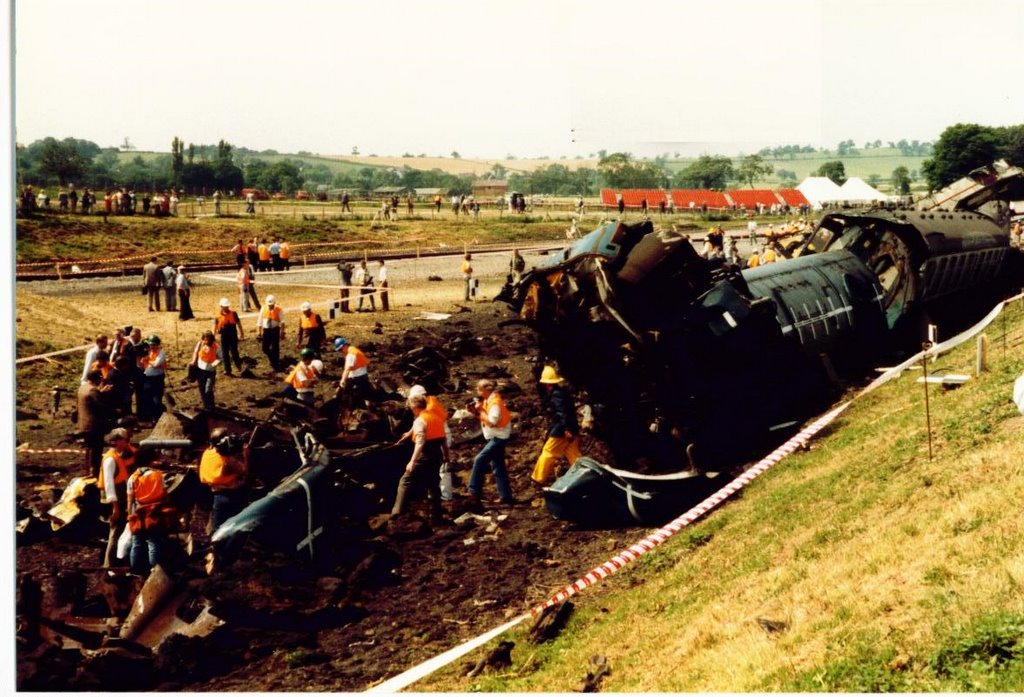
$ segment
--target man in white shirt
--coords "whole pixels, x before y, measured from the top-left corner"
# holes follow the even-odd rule
[[[389,311],[389,300],[387,267],[386,267],[384,258],[380,258],[377,279],[382,307],[382,311]]]
[[[495,383],[488,379],[482,379],[477,384],[477,397],[474,401],[472,409],[480,421],[486,444],[474,460],[468,487],[470,495],[479,501],[481,497],[486,467],[490,464],[501,503],[511,505],[515,503],[510,487],[505,461],[505,448],[511,433],[511,418],[503,399],[495,390]]]
[[[93,364],[97,360],[97,356],[100,351],[107,351],[108,347],[108,338],[104,333],[96,336],[95,344],[87,352],[81,377],[81,382],[85,384],[87,374],[89,373]]]

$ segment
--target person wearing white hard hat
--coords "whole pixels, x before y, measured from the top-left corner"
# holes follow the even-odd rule
[[[242,367],[238,345],[239,339],[244,339],[244,331],[237,312],[231,309],[229,300],[225,297],[219,300],[219,310],[214,319],[214,332],[220,335],[220,341],[224,367],[226,376],[232,376],[232,359],[241,371]]]
[[[320,353],[327,339],[326,335],[325,322],[319,314],[312,311],[312,305],[308,302],[303,302],[300,308],[301,313],[299,319],[298,335],[296,344],[296,348],[301,348],[304,336],[306,340],[306,347]]]
[[[437,396],[428,395],[426,389],[422,385],[416,384],[409,389],[408,397],[424,397],[426,401],[426,411],[432,413],[443,422],[446,442],[449,448],[452,446],[452,437],[450,428],[447,422],[449,413],[447,409]],[[440,478],[441,500],[451,500],[454,494],[452,474],[446,461],[441,467]],[[402,435],[398,442],[398,444],[414,436],[413,430],[411,429]]]
[[[272,371],[276,372],[280,370],[280,341],[284,334],[283,309],[276,304],[276,299],[274,295],[268,295],[265,300],[265,306],[261,309],[257,324],[257,337],[260,341],[262,350],[270,362]]]

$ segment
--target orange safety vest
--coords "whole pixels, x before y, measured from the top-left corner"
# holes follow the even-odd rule
[[[244,462],[234,458],[228,458],[217,452],[215,448],[210,447],[204,453],[201,459],[199,470],[200,481],[212,488],[219,489],[236,489],[242,485],[246,473]]]
[[[148,468],[142,468],[131,475],[130,481],[133,492],[133,504],[128,516],[128,527],[133,534],[148,530],[165,530],[174,526],[173,520],[178,514],[177,509],[168,502],[163,472]]]
[[[300,362],[292,370],[284,381],[288,383],[298,392],[308,392],[312,390],[316,380],[315,372],[312,367]],[[304,369],[300,372],[300,366]]]
[[[90,372],[95,371],[100,371],[102,378],[106,379],[112,367],[109,361],[105,364],[101,366],[98,360],[92,363],[90,367]]]
[[[198,354],[198,360],[203,362],[208,366],[217,360],[217,355],[218,345],[215,340],[212,344],[208,345],[202,344],[199,349]]]
[[[317,313],[311,312],[308,317],[304,313],[300,314],[300,327],[304,329],[311,329],[324,326]],[[350,349],[350,351],[354,349]]]
[[[114,480],[114,485],[119,485],[127,482],[129,475],[129,469],[134,466],[135,460],[135,449],[130,446],[129,451],[126,455],[122,455],[112,448],[104,454],[103,459],[112,458],[116,464],[116,470]],[[99,470],[98,487],[102,493],[105,489],[105,482],[104,469],[102,466]]]
[[[162,472],[147,467],[143,467],[134,472],[131,477],[134,501],[139,505],[144,505],[158,503],[164,500],[167,495]]]
[[[280,323],[281,319],[282,311],[281,307],[276,305],[272,308],[266,305],[261,311],[261,319],[275,321]]]
[[[444,427],[445,420],[439,417],[437,413],[424,410],[420,414],[418,418],[424,422],[425,428],[425,436],[427,441],[447,438]]]
[[[225,325],[234,325],[238,323],[236,320],[237,316],[234,311],[230,311],[226,313],[221,312],[216,319],[216,331],[219,332],[223,329]]]
[[[287,242],[281,242],[280,245],[280,251],[279,256],[283,259],[288,259],[290,253],[289,246]]]
[[[147,354],[142,357],[142,365],[143,369],[148,368],[150,363],[157,360],[161,351],[161,347],[153,347]],[[166,370],[167,365],[165,360],[165,366],[160,370]]]
[[[758,254],[754,253],[748,260],[747,267],[750,268],[754,268],[760,265],[760,259]]]
[[[355,370],[368,367],[369,363],[368,359],[362,351],[354,346],[349,345],[348,354],[355,356],[355,361],[352,368]],[[346,360],[347,362],[347,355]]]
[[[260,244],[258,247],[258,256],[261,261],[266,261],[270,260],[270,255],[268,246],[264,244]]]
[[[438,397],[432,396],[426,396],[426,406],[425,410],[434,414],[443,421],[446,421],[448,417],[448,411]]]
[[[511,417],[501,396],[496,392],[492,391],[488,397],[484,402],[479,413],[479,417],[481,422],[486,424],[490,428],[504,428],[510,423]],[[499,406],[500,414],[497,425],[491,426],[486,420],[486,416],[494,405]]]
[[[463,260],[461,268],[461,272],[464,274],[472,274],[472,268],[470,262],[467,260]]]

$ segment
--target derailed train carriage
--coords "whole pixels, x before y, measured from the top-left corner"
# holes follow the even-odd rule
[[[866,210],[826,214],[795,259],[744,270],[700,257],[684,236],[655,229],[650,222],[606,224],[562,251],[545,266],[531,270],[508,294],[510,305],[536,329],[543,358],[557,360],[565,377],[588,394],[599,433],[613,452],[616,469],[583,460],[544,492],[552,514],[588,524],[652,523],[666,519],[716,489],[717,472],[728,470],[759,450],[776,443],[833,398],[844,379],[860,376],[883,359],[918,348],[925,322],[939,322],[946,333],[965,325],[1022,282],[1020,252],[1010,246],[1008,201],[1024,199],[1022,170],[998,163],[944,189],[912,211]]]

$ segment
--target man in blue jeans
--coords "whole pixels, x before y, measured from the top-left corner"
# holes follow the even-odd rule
[[[477,396],[471,408],[480,421],[486,444],[474,460],[468,487],[470,495],[480,502],[486,468],[489,464],[494,474],[495,483],[501,503],[511,505],[515,503],[510,487],[505,461],[505,448],[511,433],[511,417],[502,398],[495,390],[495,383],[488,379],[481,379],[476,386]]]

